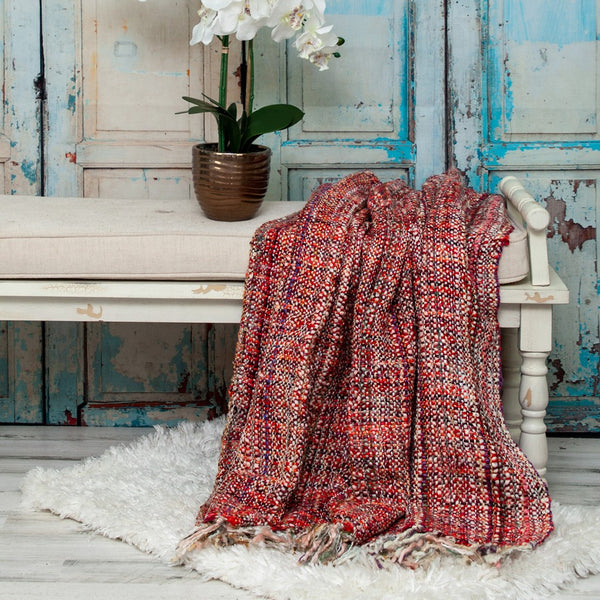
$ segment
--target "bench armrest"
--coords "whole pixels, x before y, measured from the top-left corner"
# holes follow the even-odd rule
[[[525,189],[518,179],[513,176],[507,176],[501,180],[499,187],[501,192],[508,199],[508,210],[513,218],[520,218],[526,226],[528,237],[531,283],[537,286],[547,286],[550,282],[547,247],[546,231],[550,221],[550,215]]]

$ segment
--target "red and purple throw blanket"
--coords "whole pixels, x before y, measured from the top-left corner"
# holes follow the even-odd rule
[[[507,551],[535,547],[553,530],[547,486],[510,437],[503,420],[500,396],[501,376],[499,344],[497,263],[511,228],[500,196],[478,193],[463,186],[458,171],[430,178],[418,192],[400,180],[382,184],[371,172],[356,173],[338,183],[319,186],[301,212],[266,224],[257,231],[252,243],[227,421],[213,494],[199,510],[195,531],[179,545],[182,554],[207,544],[222,545],[262,541],[299,551],[305,561],[336,561],[366,543],[377,560],[385,558],[413,567],[442,552],[463,554],[471,559],[495,561]]]

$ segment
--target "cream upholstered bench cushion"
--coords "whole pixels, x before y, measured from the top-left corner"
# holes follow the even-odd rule
[[[249,243],[254,232],[261,223],[287,215],[301,209],[303,202],[265,202],[254,219],[240,222],[217,222],[206,219],[195,201],[187,199],[163,199],[119,200],[115,199],[0,196],[0,205],[3,217],[0,226],[0,279],[87,279],[160,280],[243,280],[247,271]],[[516,228],[512,235],[510,244],[504,250],[499,269],[500,283],[518,281],[528,274],[527,238],[525,230]]]
[[[186,280],[207,279],[244,280],[248,262],[249,242],[254,231],[262,222],[284,216],[301,208],[302,202],[264,203],[259,217],[251,221],[231,222],[218,222],[207,219],[196,202],[189,199],[159,199],[127,200],[88,198],[54,198],[1,196],[0,205],[4,217],[0,226],[0,277],[31,279],[123,279],[128,280],[151,279]]]
[[[513,229],[509,237],[509,244],[503,248],[498,267],[498,278],[500,284],[514,283],[523,279],[529,274],[529,256],[527,231],[521,224],[517,223],[511,219],[513,225]]]

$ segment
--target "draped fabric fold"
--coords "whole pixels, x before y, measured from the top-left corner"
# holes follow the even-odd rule
[[[208,543],[224,544],[263,541],[301,551],[306,560],[340,560],[356,545],[371,543],[375,554],[413,567],[424,557],[444,551],[479,557],[517,548],[535,547],[553,530],[548,488],[508,434],[501,414],[497,263],[511,228],[500,196],[480,194],[464,186],[457,170],[429,178],[419,192],[400,180],[382,184],[371,172],[356,173],[335,184],[320,185],[301,212],[261,226],[253,238],[230,396],[230,406],[213,493],[199,511],[196,530],[181,544],[182,554]]]

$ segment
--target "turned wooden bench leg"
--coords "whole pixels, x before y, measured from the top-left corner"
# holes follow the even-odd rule
[[[517,328],[501,328],[501,335],[502,363],[502,376],[503,380],[502,391],[502,400],[504,420],[512,438],[518,444],[521,433],[521,424],[523,420],[519,398],[519,390],[521,378],[521,357],[519,351],[519,337]]]
[[[519,343],[520,352],[522,357],[519,397],[523,418],[519,444],[526,455],[541,475],[545,476],[548,457],[546,430],[544,419],[548,402],[548,386],[546,378],[547,373],[546,360],[551,349],[552,333],[552,305],[521,305],[521,321]]]

